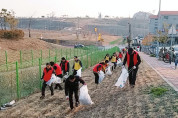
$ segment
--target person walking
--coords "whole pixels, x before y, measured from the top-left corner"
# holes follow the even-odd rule
[[[115,70],[117,65],[117,60],[116,53],[113,53],[112,57],[111,58],[111,62],[115,65],[113,66],[112,67],[112,72],[114,68]]]
[[[135,50],[134,52],[133,48],[129,48],[128,51],[125,56],[123,64],[123,69],[125,67],[126,61],[127,63],[127,64],[129,72],[129,83],[132,89],[133,87],[134,89],[135,84],[137,71],[138,71],[138,67],[141,62],[141,60],[139,55]]]
[[[110,59],[109,54],[106,54],[105,59],[104,57],[105,62],[106,60],[109,61]]]
[[[40,99],[44,99],[45,97],[45,89],[47,85],[47,82],[51,79],[52,75],[53,73],[54,75],[54,70],[51,66],[50,63],[46,63],[46,67],[44,68],[43,73],[41,80],[43,79],[44,81],[43,80],[42,91],[42,97],[41,95]],[[50,86],[49,87],[51,92],[51,96],[55,95],[54,94],[53,87],[52,85]]]
[[[74,108],[73,101],[73,94],[74,92],[75,100],[75,106],[78,107],[79,103],[79,97],[78,93],[79,89],[79,82],[83,84],[84,85],[85,85],[87,84],[83,81],[85,80],[83,80],[78,76],[70,75],[69,78],[66,79],[65,84],[65,91],[66,99],[70,101],[69,102],[71,110]]]
[[[70,67],[69,61],[68,61],[63,57],[62,56],[60,66],[63,72],[63,74],[64,78],[66,74],[68,76],[69,75],[69,71]],[[62,81],[65,82],[65,79]]]
[[[120,51],[118,56],[120,60],[121,59],[122,62],[123,55]]]
[[[50,64],[53,68],[55,72],[55,75],[60,78],[62,79],[63,76],[62,73],[61,67],[57,64],[53,62],[50,62]],[[59,90],[63,90],[63,89],[60,84],[61,83],[56,83],[55,88],[55,89],[59,88]]]
[[[74,60],[73,71],[73,75],[76,75],[78,70],[82,68],[82,63],[78,58],[77,56],[74,56]]]

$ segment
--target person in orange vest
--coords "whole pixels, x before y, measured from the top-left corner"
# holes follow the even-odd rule
[[[103,70],[103,66],[106,64],[103,62],[100,63],[95,65],[93,69],[93,73],[95,77],[95,84],[99,84],[99,71]]]
[[[60,78],[62,79],[63,76],[62,73],[61,67],[57,64],[53,62],[50,62],[50,64],[53,68],[55,72],[55,75]],[[59,83],[57,83],[55,87],[56,90],[59,86],[59,90],[63,90],[63,89]]]
[[[103,70],[104,74],[106,72],[106,68],[107,68],[109,64],[108,65],[109,61],[107,60],[104,61]]]
[[[63,77],[65,75],[69,75],[69,68],[70,66],[69,61],[68,61],[63,57],[62,56],[60,66],[63,72]],[[65,82],[65,81],[66,80],[62,81]]]
[[[141,62],[141,60],[139,55],[135,50],[134,52],[133,48],[129,48],[127,53],[124,59],[123,65],[123,69],[124,68],[127,61],[128,70],[130,71],[129,76],[129,83],[131,88],[134,88],[136,79],[136,75],[138,70],[138,67]]]
[[[42,78],[41,79],[45,80],[43,81],[42,90],[42,97],[41,95],[40,99],[44,99],[45,97],[45,89],[47,85],[46,83],[51,79],[53,72],[54,74],[54,70],[51,66],[50,63],[46,63],[46,67],[44,68]],[[51,86],[53,85],[49,86],[51,92],[51,96],[55,95],[54,94],[53,90],[53,86]]]
[[[115,69],[116,69],[117,63],[117,57],[116,53],[113,53],[112,57],[111,58],[111,62],[115,65],[113,66],[112,67],[112,72],[114,68]]]
[[[121,52],[120,51],[118,56],[121,60],[122,61],[123,56]]]

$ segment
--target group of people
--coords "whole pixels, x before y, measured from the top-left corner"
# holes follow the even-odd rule
[[[53,62],[47,63],[46,62],[46,67],[44,68],[43,75],[41,79],[43,79],[42,91],[42,95],[40,98],[40,99],[44,99],[45,97],[45,89],[47,85],[47,82],[51,79],[52,75],[53,74],[62,79],[63,77],[67,75],[67,79],[66,77],[63,81],[65,84],[65,91],[66,99],[69,100],[71,110],[72,109],[74,108],[73,101],[73,93],[75,97],[75,106],[78,107],[79,103],[79,97],[78,93],[79,89],[79,83],[81,83],[84,85],[86,85],[85,81],[78,75],[78,72],[81,68],[82,70],[82,63],[78,58],[77,56],[74,56],[74,63],[72,68],[73,70],[73,72],[70,76],[69,74],[69,70],[70,66],[69,61],[68,61],[63,57],[61,58],[61,62],[58,66],[58,64]],[[125,68],[125,64],[127,63],[128,69],[129,70],[133,69],[133,71],[129,72],[129,82],[131,87],[133,88],[135,84],[137,71],[138,71],[138,67],[141,61],[139,54],[131,48],[129,48],[125,55],[125,57],[123,61],[123,65],[122,68]],[[111,56],[110,57],[108,53],[104,58],[104,61],[99,63],[95,65],[93,69],[93,73],[95,77],[95,84],[98,85],[99,83],[99,72],[102,71],[105,73],[106,72],[106,68],[109,66],[109,62],[113,63],[112,70],[116,69],[117,64],[117,60],[120,59],[122,62],[123,54],[122,52],[119,52],[119,54],[115,53]],[[60,83],[57,83],[54,88],[55,89],[63,90],[62,85],[61,87]],[[50,86],[49,87],[51,92],[51,96],[54,95],[53,84]]]

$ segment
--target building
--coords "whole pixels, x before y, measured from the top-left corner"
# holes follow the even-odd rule
[[[159,11],[161,12],[157,14],[159,15],[152,15],[148,18],[150,18],[149,27],[149,33],[151,34],[155,34],[153,35],[157,34],[158,29],[160,30],[158,31],[165,32],[167,29],[168,31],[173,24],[176,29],[178,33],[178,11]],[[160,20],[158,16],[160,15]]]

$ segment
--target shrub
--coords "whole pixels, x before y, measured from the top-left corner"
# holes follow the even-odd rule
[[[22,39],[24,36],[24,32],[21,30],[16,29],[14,30],[0,30],[0,38],[11,39]]]

